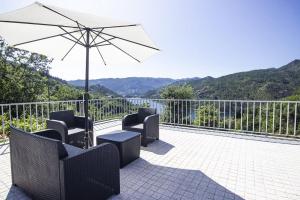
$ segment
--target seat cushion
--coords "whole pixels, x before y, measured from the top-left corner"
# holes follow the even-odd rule
[[[81,128],[71,127],[73,128],[68,129],[68,135],[77,134],[78,133],[85,132],[85,130]]]
[[[137,123],[139,124],[134,124],[129,126],[125,126],[124,129],[127,130],[131,131],[138,132],[142,133],[144,126],[143,128],[143,123]]]
[[[68,157],[71,157],[82,153],[83,151],[84,153],[84,150],[80,148],[70,145],[66,144],[63,144],[63,145],[65,148],[68,154]]]

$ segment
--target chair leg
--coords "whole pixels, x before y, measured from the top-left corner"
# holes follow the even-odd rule
[[[141,144],[143,147],[147,147],[147,140],[144,138],[142,138]]]

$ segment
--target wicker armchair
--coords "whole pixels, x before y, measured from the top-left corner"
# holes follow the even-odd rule
[[[46,121],[47,125],[47,128],[56,130],[61,134],[63,142],[68,144],[82,148],[84,147],[85,125],[85,119],[84,117],[74,116],[74,112],[72,110],[68,110],[64,111],[50,112],[50,119]],[[93,124],[91,120],[89,120],[89,146],[93,146]]]
[[[141,141],[142,146],[147,147],[148,143],[159,139],[159,116],[160,115],[156,114],[156,109],[148,108],[138,108],[138,113],[127,115],[123,118],[122,123],[122,130],[134,131],[137,132],[141,133],[142,138]]]
[[[64,144],[58,140],[61,137],[60,134],[53,130],[48,130],[35,133],[27,133],[17,128],[11,127],[10,144],[11,165],[12,177],[12,183],[18,187],[22,188],[24,192],[34,199],[51,200],[105,199],[114,194],[120,194],[119,156],[118,149],[112,144],[104,144],[85,150],[70,145]],[[44,137],[51,136],[51,138]]]

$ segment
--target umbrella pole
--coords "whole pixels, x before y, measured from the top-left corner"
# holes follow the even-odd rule
[[[85,85],[84,102],[85,120],[85,138],[84,136],[85,144],[85,149],[88,149],[89,145],[89,125],[88,114],[88,110],[89,90],[89,52],[90,44],[89,46],[90,31],[88,28],[86,31],[86,70]]]

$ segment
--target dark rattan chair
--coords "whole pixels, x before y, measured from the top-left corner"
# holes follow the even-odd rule
[[[84,117],[74,116],[74,112],[71,110],[68,110],[64,111],[50,112],[50,118],[47,122],[47,128],[56,130],[61,134],[63,142],[68,144],[82,148],[84,147],[85,125],[85,119]],[[91,120],[89,120],[89,146],[93,146],[93,124]]]
[[[127,115],[123,118],[122,123],[122,130],[134,131],[137,132],[141,133],[142,138],[141,141],[142,146],[147,147],[148,143],[159,139],[159,116],[160,115],[156,114],[156,109],[148,108],[138,108],[138,113]]]
[[[16,186],[22,188],[24,192],[34,199],[51,200],[103,199],[105,199],[114,194],[119,194],[120,190],[119,155],[118,150],[115,145],[106,143],[86,150],[65,144],[58,140],[62,136],[54,130],[47,130],[35,133],[28,133],[16,128],[11,127],[10,144],[11,165],[12,177],[12,183]],[[50,136],[50,139],[44,136]]]

